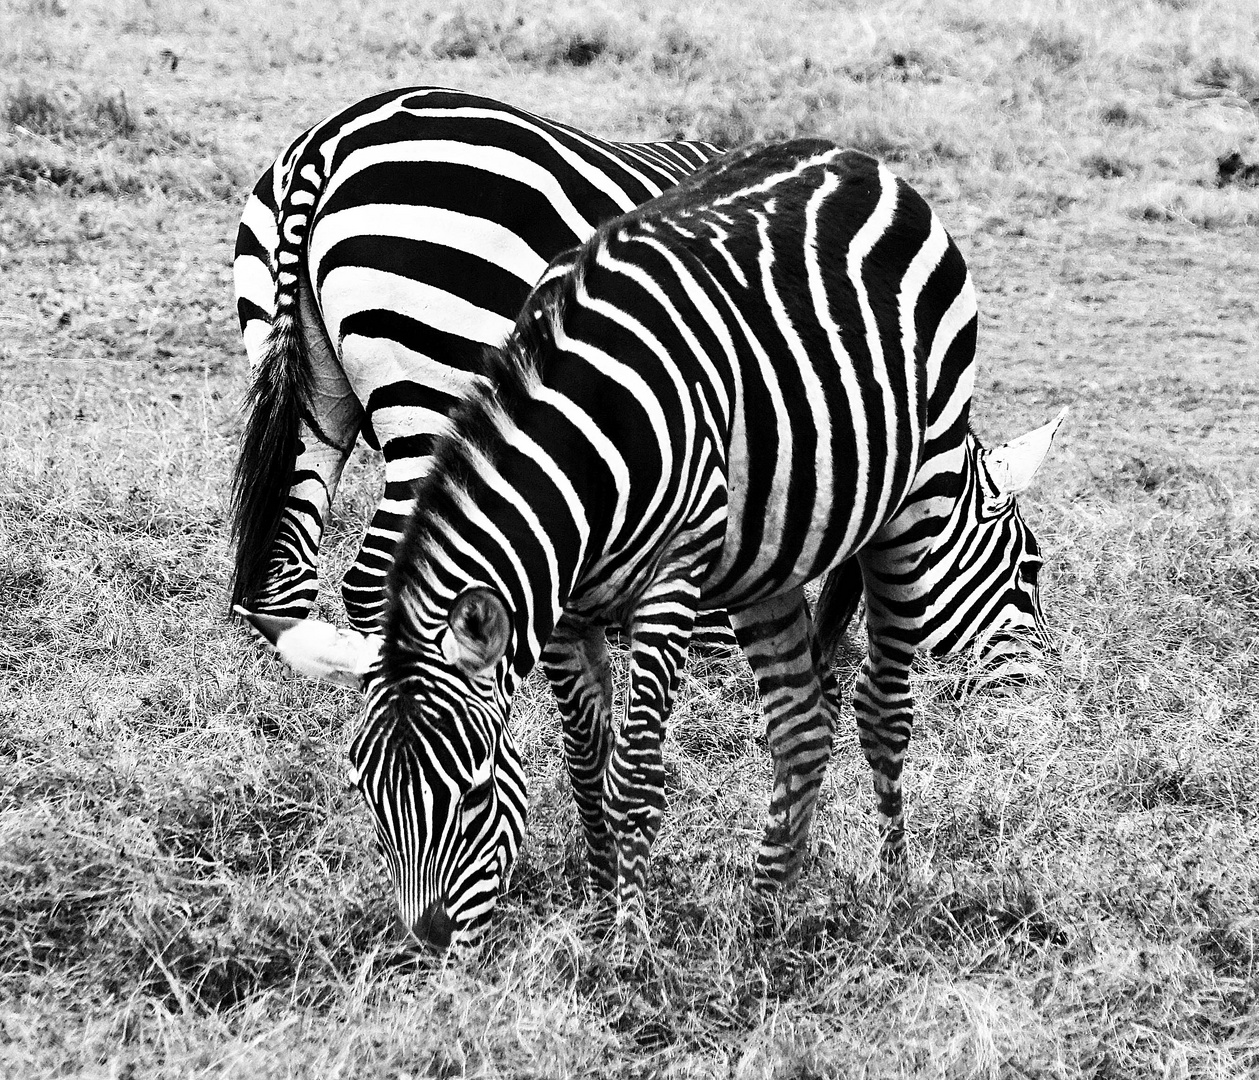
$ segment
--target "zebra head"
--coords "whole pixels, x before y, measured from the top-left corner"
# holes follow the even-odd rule
[[[937,549],[938,588],[932,600],[931,631],[927,643],[932,654],[944,655],[970,651],[977,663],[977,681],[987,684],[1018,683],[1042,673],[1041,661],[1049,642],[1040,600],[1038,576],[1042,561],[1037,540],[1020,515],[1016,495],[1028,486],[1047,455],[1053,439],[1066,414],[1065,409],[1050,422],[999,447],[985,449],[969,431],[965,443],[964,491]]]
[[[493,590],[472,587],[457,597],[446,619],[426,631],[418,625],[402,644],[385,644],[380,635],[366,635],[310,620],[279,619],[238,610],[296,671],[330,682],[361,687],[367,700],[363,722],[348,750],[350,777],[372,812],[380,852],[394,886],[401,922],[417,939],[439,949],[473,950],[480,943],[520,845],[525,825],[526,799],[523,765],[506,722],[510,697],[504,657],[510,632],[506,608]]]

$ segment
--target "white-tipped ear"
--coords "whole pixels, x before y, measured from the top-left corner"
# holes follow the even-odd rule
[[[1046,424],[1013,440],[984,453],[983,462],[997,490],[1004,495],[1014,495],[1027,488],[1048,454],[1055,435],[1066,416],[1068,411],[1065,407],[1055,418]]]
[[[236,604],[234,611],[248,622],[294,670],[306,676],[327,682],[359,688],[363,677],[378,658],[382,640],[379,635],[364,635],[351,629],[340,629],[324,621],[280,617],[253,613]]]
[[[495,591],[484,587],[474,587],[466,590],[455,599],[448,621],[449,632],[443,638],[443,652],[447,660],[466,674],[473,676],[481,675],[496,665],[506,652],[510,634],[510,621],[505,604]]]

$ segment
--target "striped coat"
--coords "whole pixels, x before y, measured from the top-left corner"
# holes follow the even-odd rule
[[[968,429],[977,309],[963,258],[925,201],[873,159],[817,140],[803,140],[729,155],[649,204],[606,224],[579,250],[561,257],[532,294],[482,388],[455,414],[398,549],[383,640],[343,636],[305,669],[361,682],[368,693],[365,723],[350,750],[357,780],[374,813],[404,917],[420,937],[439,945],[479,940],[524,829],[524,777],[507,718],[514,687],[541,660],[559,701],[568,764],[595,888],[614,893],[623,920],[641,921],[648,855],[664,809],[661,740],[698,613],[725,606],[758,683],[774,764],[774,785],[753,883],[776,890],[798,874],[838,718],[834,681],[802,588],[838,567],[857,574],[868,606],[868,652],[853,695],[860,741],[874,774],[886,861],[899,874],[905,859],[900,775],[914,715],[908,673],[917,652],[961,647],[996,634],[1037,636],[1043,629],[1036,579],[1040,554],[1014,499],[1043,460],[1060,419],[1005,446],[986,451]],[[624,714],[614,720],[603,624],[630,628],[630,669]],[[287,626],[265,627],[281,652],[300,665],[314,654]],[[821,640],[832,640],[841,588],[825,591],[816,617]]]

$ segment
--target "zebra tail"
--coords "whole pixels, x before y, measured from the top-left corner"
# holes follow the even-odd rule
[[[308,411],[312,379],[309,356],[305,347],[299,309],[294,297],[290,303],[280,303],[245,401],[246,420],[231,486],[231,533],[235,547],[235,561],[231,586],[231,604],[251,605],[265,583],[271,550],[280,531],[286,499],[293,483],[299,447],[299,424]]]
[[[288,494],[293,486],[300,447],[300,422],[311,417],[313,378],[311,358],[306,347],[300,299],[302,265],[312,213],[325,181],[311,146],[314,128],[293,143],[272,168],[279,171],[281,194],[275,203],[276,245],[269,258],[275,291],[275,313],[256,364],[245,404],[246,421],[231,487],[231,533],[236,548],[231,587],[231,604],[251,605],[265,586],[273,546],[280,533]]]
[[[863,580],[859,564],[855,558],[849,558],[831,571],[825,581],[817,603],[814,616],[816,636],[824,663],[828,668],[834,664],[844,640],[845,633],[855,614],[863,592]]]

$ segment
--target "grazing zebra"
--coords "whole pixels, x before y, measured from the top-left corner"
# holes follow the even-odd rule
[[[706,142],[611,143],[495,101],[451,90],[417,86],[376,95],[336,114],[297,138],[259,180],[244,209],[233,262],[238,314],[253,373],[247,424],[233,480],[232,525],[236,548],[232,601],[278,615],[305,617],[317,599],[317,555],[326,517],[348,456],[359,433],[385,459],[385,491],[342,588],[350,624],[364,632],[376,629],[384,603],[383,582],[417,482],[428,467],[434,440],[453,406],[480,382],[481,351],[506,337],[526,296],[554,255],[586,239],[600,222],[657,195],[721,151]]]
[[[815,632],[802,587],[834,568],[856,567],[867,604],[868,650],[853,693],[860,743],[873,771],[886,863],[902,874],[905,854],[901,772],[914,714],[908,674],[916,652],[957,650],[978,637],[1040,635],[1039,552],[1014,500],[1044,459],[1062,416],[1005,446],[985,450],[969,429],[977,312],[964,258],[922,198],[873,159],[820,140],[802,140],[731,154],[665,195],[606,225],[531,294],[507,343],[490,355],[490,386],[458,409],[396,553],[384,638],[275,618],[252,621],[299,670],[365,687],[366,718],[349,751],[355,779],[373,811],[404,919],[417,936],[439,946],[479,941],[524,831],[525,778],[507,718],[514,689],[539,659],[554,686],[593,886],[614,893],[621,920],[641,921],[648,855],[664,810],[662,738],[697,611],[725,607],[757,680],[773,762],[773,788],[752,884],[772,891],[797,877],[837,721],[836,686],[821,642],[832,641],[845,588],[823,590]],[[604,623],[629,627],[630,665],[625,712],[614,724]]]

